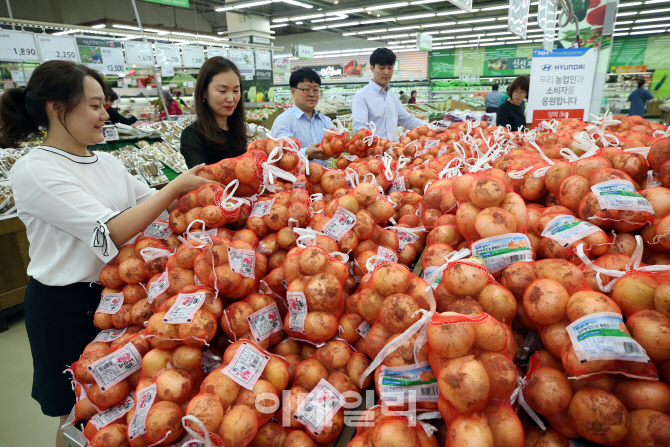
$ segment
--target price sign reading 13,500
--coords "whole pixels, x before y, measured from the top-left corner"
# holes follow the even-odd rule
[[[119,65],[110,64],[106,65],[106,69],[110,72],[119,72],[117,73],[125,72],[125,68],[123,65]]]

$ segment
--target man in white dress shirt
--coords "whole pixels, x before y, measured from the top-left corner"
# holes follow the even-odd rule
[[[396,129],[398,124],[407,129],[412,129],[427,124],[407,112],[396,95],[387,87],[393,75],[396,57],[392,51],[386,48],[378,48],[370,55],[370,65],[373,77],[369,83],[353,96],[351,107],[354,133],[363,128],[367,128],[367,123],[371,121],[375,123],[376,127],[375,133],[378,137],[392,140],[396,139]]]

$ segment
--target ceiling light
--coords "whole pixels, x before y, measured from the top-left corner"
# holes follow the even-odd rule
[[[438,37],[431,39],[434,41],[451,40],[456,38],[453,36],[446,36],[444,37]]]
[[[643,3],[648,4],[663,3],[670,2],[670,0],[648,0]]]
[[[297,21],[310,19],[324,17],[324,14],[320,13],[316,14],[314,14],[305,16],[291,17],[290,20],[293,21]]]
[[[95,24],[97,25],[93,25],[90,27],[98,29],[103,28],[107,27],[106,26],[105,24]]]
[[[303,21],[299,21],[294,23],[297,25],[299,25],[303,24]]]
[[[631,30],[631,28],[615,28],[615,31],[627,31]],[[640,29],[645,27],[638,27],[636,28],[632,28],[635,29]]]
[[[394,3],[386,5],[384,5],[369,7],[365,8],[366,11],[390,9],[401,7],[408,6],[409,2],[401,2],[397,3]]]
[[[504,9],[508,9],[509,7],[509,5],[499,5],[501,6],[497,6],[482,8],[479,10],[483,11],[487,11]]]
[[[441,34],[454,33],[458,33],[462,32],[471,31],[471,28],[468,27],[466,28],[450,29],[441,31]]]
[[[650,10],[640,11],[640,14],[649,14],[656,13],[669,12],[670,10],[670,8],[666,8],[662,9]]]
[[[380,18],[378,19],[362,21],[359,23],[362,25],[387,22],[391,21],[394,22],[396,21],[396,18]]]
[[[325,29],[328,27],[326,26],[318,26],[316,27],[312,27],[312,30],[318,30]]]
[[[327,28],[332,28],[350,26],[354,26],[359,25],[359,22],[355,21],[357,22],[351,22],[339,23],[327,26],[329,27]]]
[[[366,39],[369,41],[381,40],[382,39],[381,35],[380,37],[372,37]]]
[[[616,16],[619,17],[635,15],[639,14],[636,12],[624,12],[622,13],[617,13]]]
[[[285,22],[289,21],[289,18],[281,18],[277,19],[272,19],[273,23]]]
[[[388,31],[400,31],[404,30],[417,29],[421,27],[419,25],[415,25],[413,26],[396,27],[391,30]]]
[[[112,26],[113,28],[140,31],[140,28],[136,26],[123,25],[117,24],[113,24]]]
[[[625,21],[621,22],[617,22],[616,21],[615,26],[618,25],[631,24],[635,22],[632,21]],[[669,1],[670,1],[670,0],[667,0]]]
[[[326,21],[333,21],[342,20],[348,18],[348,16],[344,15],[346,16],[338,16],[326,18],[312,20],[311,22],[314,23]]]
[[[355,8],[357,9],[352,9],[335,12],[332,12],[326,13],[326,16],[339,15],[343,15],[361,12],[365,11],[364,10],[363,8]]]
[[[223,7],[219,8],[216,8],[215,10],[216,12],[220,12],[232,10],[235,9],[232,7]]]
[[[82,30],[76,29],[72,29],[70,30],[66,30],[54,33],[51,35],[58,36],[65,35],[75,33],[80,31]]]
[[[643,3],[641,2],[630,2],[628,3],[620,3],[618,4],[618,8],[622,8],[634,6],[640,5]]]
[[[172,35],[176,35],[190,37],[196,37],[196,35],[191,33],[177,32],[171,32]]]
[[[517,39],[518,41],[519,37],[517,36],[514,36],[510,37],[501,37],[496,39],[499,41],[508,40],[512,40]]]
[[[484,22],[495,21],[495,18],[481,18],[477,19],[473,19],[460,21],[456,22],[460,25],[460,24],[479,23]]]
[[[349,33],[343,33],[342,35],[343,37],[355,35],[358,33],[354,32],[351,32]]]
[[[612,36],[617,37],[627,36],[629,34],[627,33],[613,33]]]
[[[450,26],[454,24],[453,22],[439,22],[441,23],[436,23],[422,24],[421,27],[422,28],[443,27]]]
[[[370,34],[386,32],[388,30],[386,29],[381,29],[377,30],[373,30],[359,31],[358,34],[361,35],[366,34]]]
[[[437,14],[433,13],[427,13],[425,14],[421,14],[405,16],[397,17],[397,20],[410,20],[426,18],[431,17],[433,17]]]
[[[286,26],[290,25],[287,23],[282,23],[284,24],[280,24],[270,25],[271,30],[273,28],[277,28]]]
[[[491,39],[476,39],[468,41],[471,43],[486,42],[496,41],[495,40],[497,39],[493,38],[489,38]]]
[[[292,0],[273,0],[273,2],[281,2],[294,5],[296,6],[300,6],[307,9],[312,9],[313,7],[312,5],[306,4],[298,1]]]
[[[446,0],[418,0],[420,1],[416,1],[410,2],[410,5],[419,5],[432,3],[443,2]]]
[[[491,25],[489,26],[477,27],[473,29],[477,31],[480,30],[501,29],[509,27],[507,26],[509,25]]]
[[[272,0],[259,0],[261,1],[252,2],[244,4],[236,5],[233,6],[234,9],[240,9],[263,5],[267,4],[272,3]]]
[[[650,18],[635,20],[635,23],[644,23],[655,22],[665,20],[670,20],[670,17],[659,17],[657,18]]]
[[[511,33],[508,31],[507,32],[503,32],[487,33],[484,35],[489,36],[493,36],[506,35]]]
[[[660,30],[650,30],[646,31],[630,32],[629,35],[636,35],[647,34],[662,33],[667,31],[663,29]]]
[[[399,34],[395,35],[389,35],[385,36],[385,38],[390,39],[395,39],[404,37],[408,37],[410,35],[408,34]]]
[[[465,14],[473,12],[477,12],[480,10],[475,8],[470,11],[459,10],[443,12],[437,14],[438,16],[453,15],[461,14]]]
[[[645,29],[656,28],[666,27],[670,26],[670,24],[666,24],[668,23],[664,24],[647,25],[641,26],[636,26],[631,29],[635,30]]]

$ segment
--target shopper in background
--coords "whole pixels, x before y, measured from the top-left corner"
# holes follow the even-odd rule
[[[100,73],[82,65],[67,61],[50,60],[36,67],[26,87],[7,89],[0,99],[0,135],[3,142],[13,148],[27,138],[47,132],[45,141],[15,163],[10,172],[11,183],[19,217],[26,227],[30,258],[27,273],[31,278],[25,292],[25,320],[33,361],[32,397],[38,401],[45,416],[61,417],[55,445],[64,446],[60,431],[75,403],[69,375],[62,374],[66,367],[78,360],[84,349],[100,331],[93,325],[93,314],[99,304],[103,286],[97,284],[102,268],[119,253],[118,248],[142,231],[167,209],[177,207],[176,198],[210,181],[195,175],[203,166],[199,166],[182,174],[159,191],[150,188],[127,172],[123,164],[109,153],[88,151],[87,146],[104,142],[102,127],[108,115],[104,108],[104,82]]]
[[[169,114],[171,116],[183,115],[183,112],[179,104],[172,96],[169,92],[165,91],[162,92],[166,107]],[[159,116],[159,120],[164,120],[167,116],[163,110]]]
[[[401,90],[399,93],[399,99],[402,104],[407,104],[409,100],[409,96],[403,91]]]
[[[492,91],[487,94],[485,98],[486,112],[489,113],[496,113],[500,104],[500,100],[503,95],[499,91],[499,85],[495,83],[492,87]]]
[[[417,92],[416,90],[412,90],[411,93],[410,98],[408,104],[416,104],[417,102],[416,97],[417,99]]]
[[[183,130],[181,136],[181,152],[189,168],[201,163],[212,164],[226,158],[236,157],[246,152],[247,142],[247,130],[245,116],[244,104],[241,100],[241,76],[239,70],[233,62],[220,56],[217,56],[206,60],[200,69],[194,95],[194,104],[197,120]]]
[[[118,95],[107,85],[105,85],[105,110],[109,116],[108,120],[113,124],[119,123],[127,125],[131,125],[136,122],[137,122],[137,118],[134,116],[125,117],[120,114],[117,109],[113,107],[113,103],[118,99]]]
[[[294,100],[294,105],[285,111],[275,119],[271,131],[272,137],[292,137],[301,141],[301,151],[308,158],[326,167],[329,156],[325,155],[318,147],[325,134],[325,130],[334,127],[331,119],[315,110],[319,102],[321,78],[314,70],[303,68],[293,72],[289,80],[292,96]]]
[[[505,126],[510,125],[512,131],[516,131],[525,127],[526,121],[524,110],[523,102],[528,96],[529,84],[530,78],[527,76],[518,76],[507,89],[508,99],[499,106],[496,119],[496,124],[500,126]]]
[[[189,109],[189,107],[184,101],[182,97],[182,93],[179,91],[173,92],[176,99],[181,106],[186,109]]]
[[[376,126],[375,134],[382,138],[395,139],[397,125],[399,124],[407,129],[419,127],[427,123],[418,119],[405,110],[397,96],[390,90],[388,85],[392,78],[396,59],[396,55],[390,50],[386,48],[378,48],[370,55],[370,68],[372,72],[373,79],[358,92],[354,96],[351,103],[353,132],[357,132],[361,128],[367,129],[367,122],[374,122]]]
[[[645,113],[645,106],[647,101],[653,99],[653,94],[648,91],[644,86],[646,82],[643,78],[638,81],[638,88],[629,94],[628,100],[631,103],[629,111],[629,116],[637,116],[644,117]]]

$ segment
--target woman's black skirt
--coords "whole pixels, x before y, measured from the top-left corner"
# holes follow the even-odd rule
[[[71,375],[62,373],[67,367],[79,359],[85,346],[93,340],[100,331],[93,323],[93,315],[100,301],[100,297],[103,287],[97,284],[77,283],[64,286],[47,286],[32,278],[27,287],[25,297],[25,322],[31,349],[34,369],[32,397],[40,403],[42,411],[45,415],[55,417],[69,414],[75,403],[75,396],[71,386]]]

